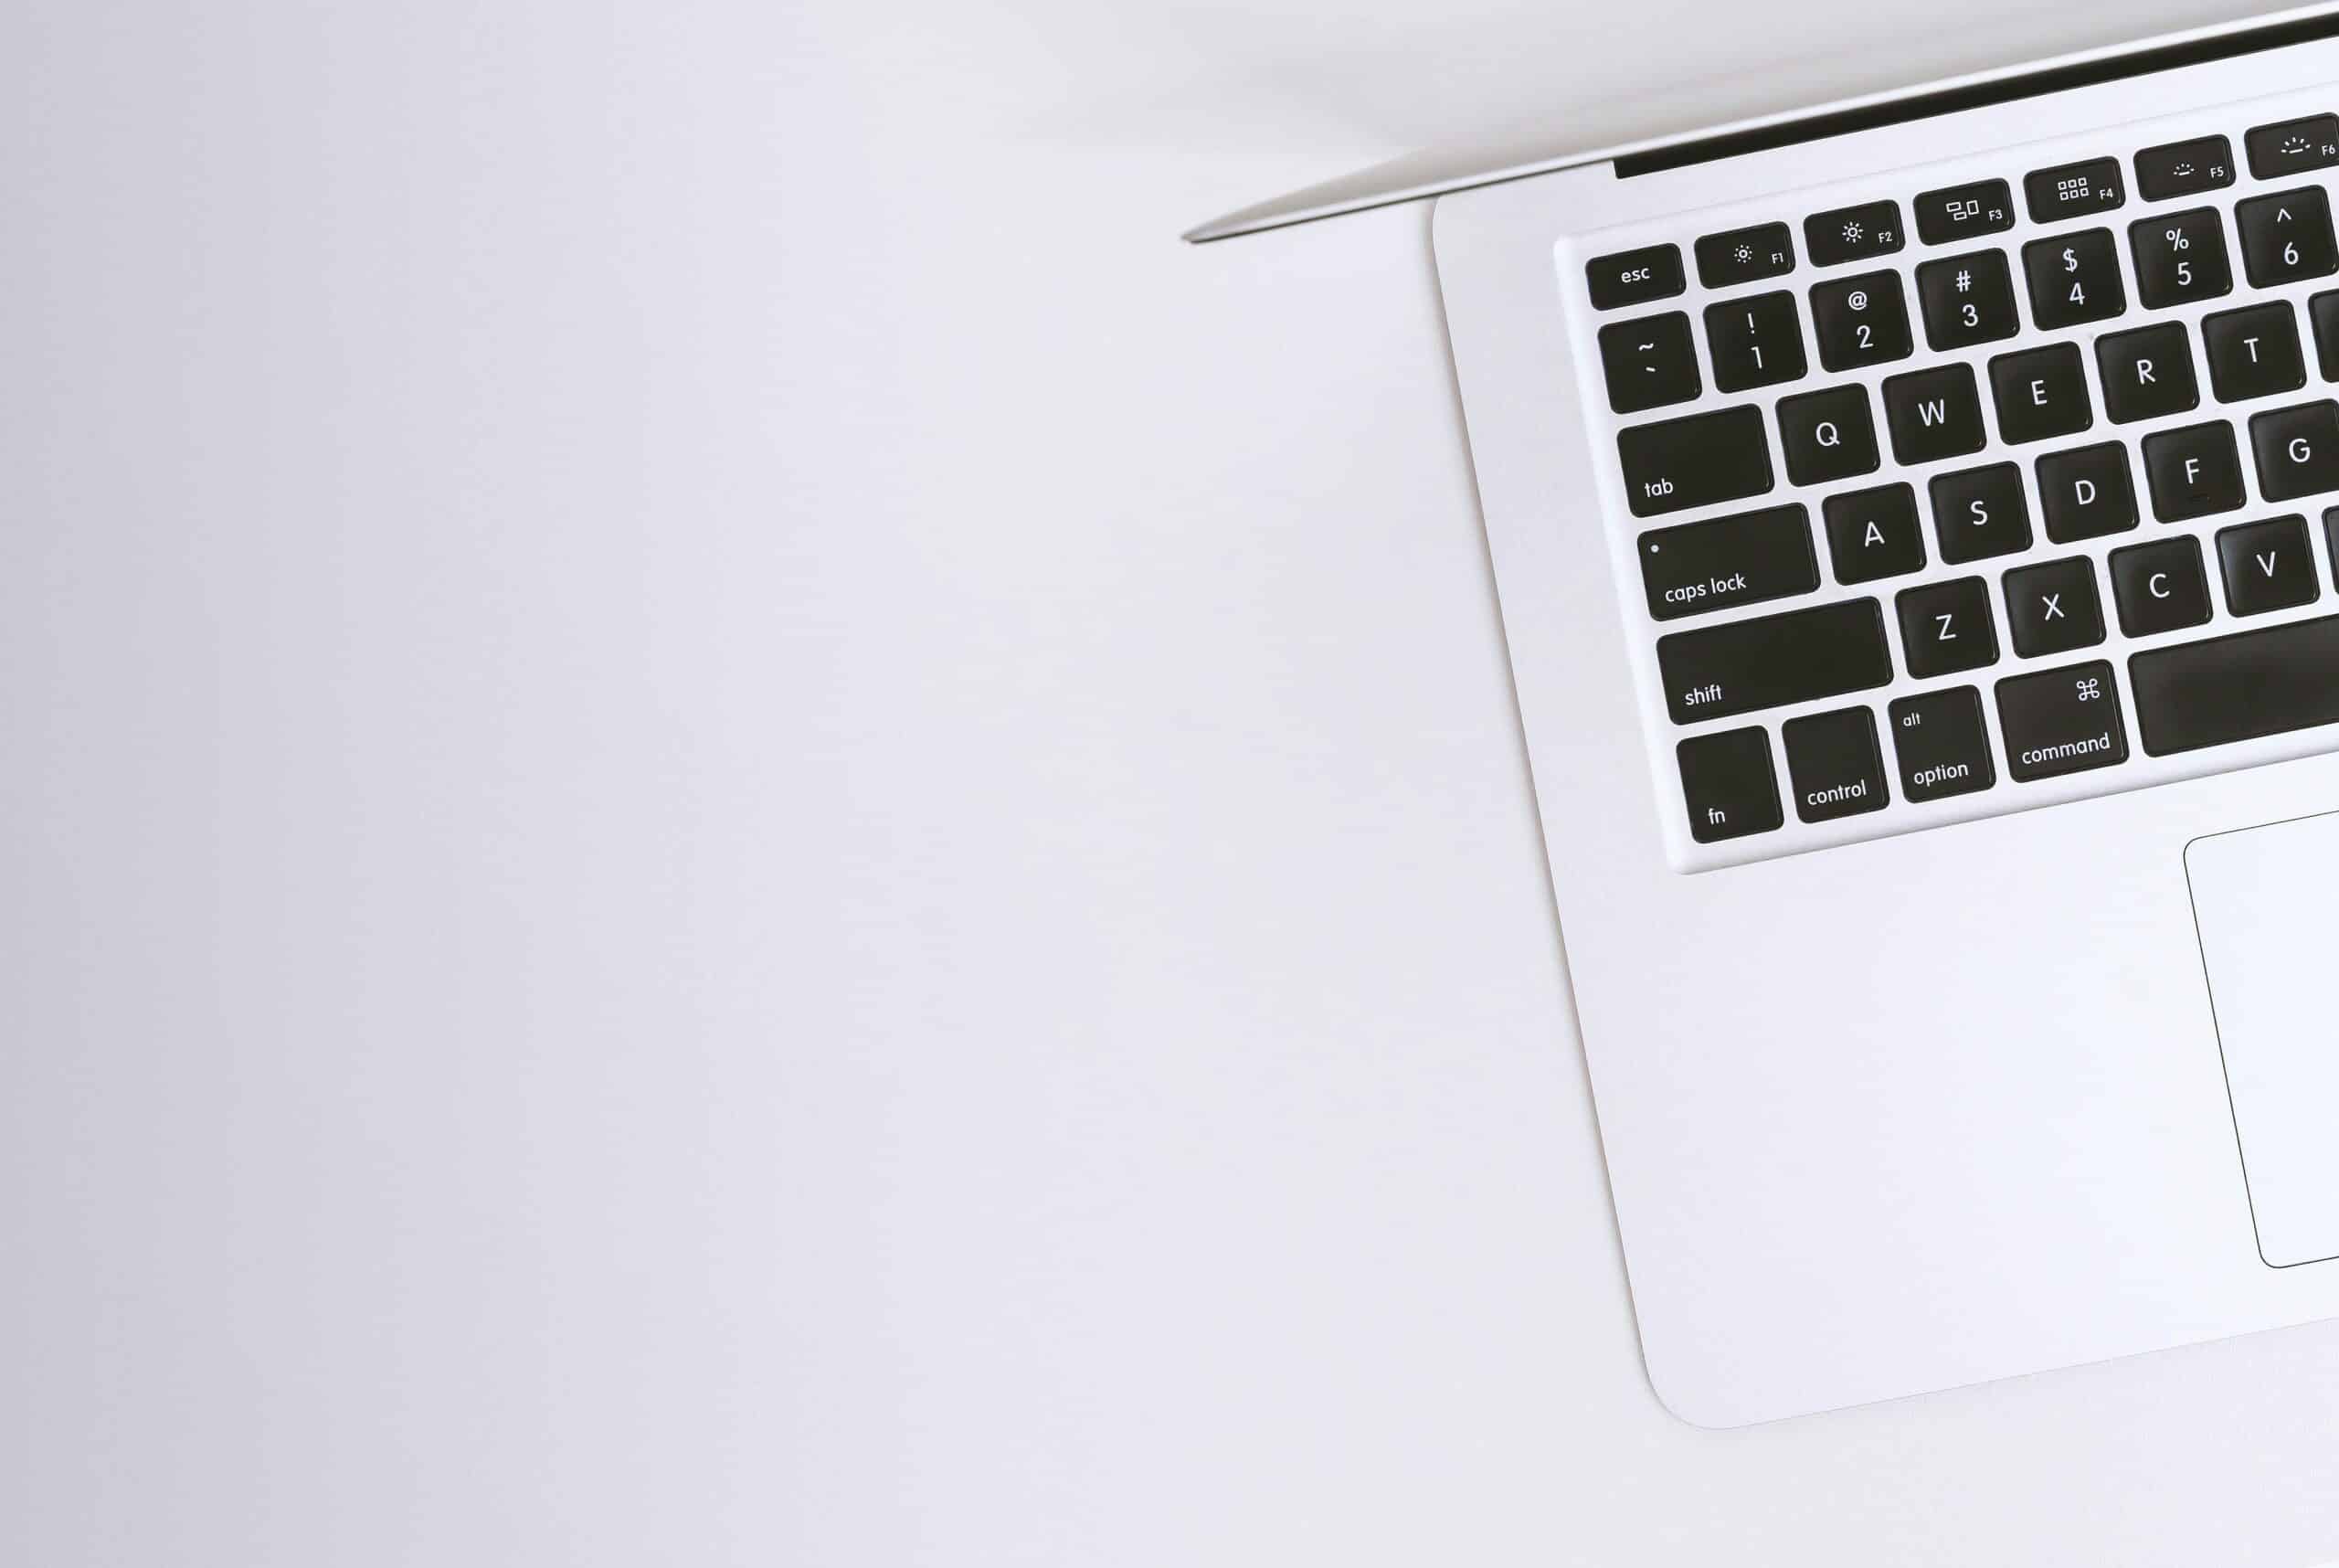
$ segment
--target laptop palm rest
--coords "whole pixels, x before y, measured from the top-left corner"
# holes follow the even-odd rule
[[[2260,1255],[2271,1266],[2283,1267],[2339,1257],[2339,1010],[2334,1010],[2333,889],[2339,886],[2339,812],[2199,838],[2186,847],[2185,859]]]

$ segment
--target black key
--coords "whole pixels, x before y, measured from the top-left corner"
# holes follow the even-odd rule
[[[2135,528],[2139,516],[2125,446],[2118,442],[2106,442],[2040,457],[2036,466],[2044,529],[2049,540],[2063,545]]]
[[[1838,695],[1889,683],[1893,675],[1879,607],[1874,599],[1862,599],[1668,634],[1657,641],[1656,652],[1672,722],[1685,724]]]
[[[2291,515],[2226,528],[2217,535],[2217,545],[2228,609],[2238,618],[2285,609],[2313,602],[2320,595],[2320,584],[2304,517]]]
[[[1798,485],[1826,483],[1872,471],[1879,466],[1878,450],[1867,391],[1856,384],[1783,399],[1777,408],[1784,461],[1790,482]]]
[[[1957,363],[1886,379],[1881,387],[1896,461],[1906,466],[1980,451],[1986,440],[1976,383],[1971,366]]]
[[[1793,504],[1648,531],[1638,536],[1637,548],[1650,615],[1661,621],[1815,590],[1820,582],[1805,506]]]
[[[1823,508],[1836,579],[1847,587],[1919,570],[1926,562],[1913,488],[1905,482],[1830,496]]]
[[[1917,278],[1928,343],[1935,351],[1948,351],[2015,335],[2020,327],[2009,269],[2004,253],[1992,249],[1924,263],[1918,268]]]
[[[2198,542],[2190,535],[2179,535],[2111,552],[2109,562],[2122,631],[2133,639],[2204,624],[2213,614]]]
[[[2291,174],[2339,164],[2339,116],[2320,114],[2250,129],[2245,136],[2246,148],[2253,175],[2260,180],[2283,178]]]
[[[1872,259],[1899,251],[1905,242],[1897,202],[1886,200],[1818,213],[1804,219],[1805,250],[1813,267],[1827,267],[1856,260]]]
[[[2201,207],[2141,219],[2130,226],[2129,233],[2141,301],[2147,309],[2158,309],[2219,297],[2232,291],[2231,269],[2217,213],[2215,208]]]
[[[2106,634],[2091,561],[2080,556],[2006,572],[2003,585],[2011,639],[2017,656],[2027,658],[2066,652],[2100,644]]]
[[[2266,288],[2339,271],[2339,243],[2334,241],[2326,194],[2320,186],[2308,186],[2284,193],[2246,200],[2237,205],[2236,215],[2247,276],[2252,286]]]
[[[1694,248],[1700,281],[1707,289],[1721,289],[1790,272],[1795,264],[1791,229],[1782,221],[1705,236],[1697,240]]]
[[[2108,334],[2096,340],[2096,353],[2107,414],[2114,423],[2124,423],[2186,411],[2197,406],[2198,393],[2186,330],[2181,323],[2170,323],[2122,334]]]
[[[1713,363],[1715,387],[1720,392],[1736,392],[1802,377],[1807,369],[1802,334],[1792,291],[1779,291],[1708,306],[1703,315]]]
[[[2011,778],[2025,782],[2114,765],[2126,759],[2127,747],[2115,677],[2109,662],[2098,662],[2053,671],[2005,678],[1996,683],[1996,697]]]
[[[2011,461],[1997,464],[1936,476],[1929,486],[1941,560],[1947,564],[1960,564],[2027,549],[2033,539],[2018,469]]]
[[[1630,510],[1636,516],[1646,516],[1753,496],[1770,491],[1773,482],[1765,430],[1759,408],[1747,405],[1620,430],[1618,442]]]
[[[1600,329],[1599,343],[1611,407],[1617,413],[1629,413],[1696,397],[1702,389],[1688,318],[1685,313],[1676,312],[1636,321],[1612,323]]]
[[[2120,207],[2125,200],[2120,163],[2116,159],[2100,158],[2032,172],[2025,176],[2026,201],[2033,222],[2044,224]]]
[[[2221,420],[2150,435],[2143,441],[2144,464],[2155,517],[2164,522],[2179,522],[2239,507],[2243,503],[2243,489],[2238,453],[2231,428]]]
[[[2339,290],[2317,294],[2308,303],[2317,349],[2318,369],[2325,381],[2339,381]]]
[[[2129,664],[2143,747],[2149,756],[2163,756],[2339,722],[2339,617],[2289,623],[2137,653]]]
[[[1712,842],[1776,830],[1783,824],[1768,738],[1762,728],[1754,726],[1686,739],[1676,748],[1691,834],[1698,842]]]
[[[1903,652],[1910,674],[1919,680],[1987,666],[1997,662],[1998,652],[1986,581],[1977,577],[1939,582],[1904,590],[1895,601]]]
[[[1791,719],[1781,727],[1797,815],[1804,822],[1817,822],[1881,810],[1890,800],[1870,710],[1857,706]]]
[[[1608,310],[1679,294],[1687,286],[1678,246],[1668,244],[1596,258],[1586,264],[1589,294],[1595,310]]]
[[[1910,327],[1900,274],[1887,271],[1864,274],[1815,285],[1810,292],[1820,361],[1827,370],[1840,372],[1906,357],[1911,350]]]
[[[2259,415],[2250,420],[2250,432],[2261,494],[2267,501],[2281,501],[2339,489],[2339,403],[2321,401]]]
[[[2126,309],[2115,241],[2109,228],[2097,228],[2033,242],[2024,247],[2024,262],[2033,321],[2040,329],[2051,331],[2115,316]]]
[[[1993,358],[1989,369],[2001,438],[2010,445],[2075,433],[2090,428],[2093,422],[2080,352],[2074,344],[2061,343]]]
[[[1913,203],[1919,234],[1926,245],[1940,245],[2002,231],[2012,227],[2015,210],[2006,181],[1992,179],[1922,193]]]
[[[1889,721],[1894,742],[1903,796],[1913,804],[1987,789],[1995,781],[1995,769],[1978,692],[1968,685],[1898,699],[1889,707]]]
[[[2137,187],[2144,201],[2158,201],[2228,186],[2235,177],[2229,142],[2222,135],[2213,135],[2141,150],[2134,156]]]
[[[2234,401],[2295,390],[2305,385],[2305,375],[2294,314],[2289,303],[2278,302],[2208,315],[2201,324],[2213,391],[2220,401]]]

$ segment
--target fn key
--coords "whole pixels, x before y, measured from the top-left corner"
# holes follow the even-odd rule
[[[1763,728],[1751,727],[1688,738],[1678,745],[1678,755],[1691,836],[1701,844],[1777,830],[1783,823],[1770,747]]]

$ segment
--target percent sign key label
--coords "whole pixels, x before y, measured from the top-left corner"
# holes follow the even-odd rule
[[[2231,270],[2218,215],[2214,208],[2203,207],[2143,219],[2131,226],[2131,243],[2142,302],[2153,309],[2221,297],[2232,290]]]

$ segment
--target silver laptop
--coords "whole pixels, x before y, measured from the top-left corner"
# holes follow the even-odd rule
[[[1520,171],[1436,200],[1434,252],[1648,1374],[1667,1406],[1701,1425],[1741,1425],[2339,1315],[2339,19],[2323,12],[2141,46]],[[1250,214],[1235,230],[1374,200],[1355,191]]]

